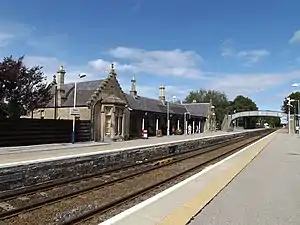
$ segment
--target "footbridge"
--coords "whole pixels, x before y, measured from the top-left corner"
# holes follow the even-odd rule
[[[237,119],[239,118],[246,117],[279,117],[283,123],[283,121],[287,121],[287,114],[279,111],[263,110],[260,110],[256,111],[249,111],[239,112],[234,114],[228,115],[225,116],[222,123],[222,130],[228,130],[233,125],[232,122]]]

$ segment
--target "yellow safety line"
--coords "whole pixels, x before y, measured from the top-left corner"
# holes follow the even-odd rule
[[[194,198],[187,201],[182,205],[167,216],[161,221],[156,224],[159,225],[184,225],[203,208],[236,176],[240,172],[268,145],[278,132],[275,132],[267,138],[257,143],[242,153],[241,159],[236,163],[234,165],[230,165],[226,170],[211,182],[206,185]]]

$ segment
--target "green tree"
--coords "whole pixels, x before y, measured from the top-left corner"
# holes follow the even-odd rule
[[[211,101],[212,101],[212,103],[215,107],[216,118],[218,126],[219,127],[221,126],[224,116],[226,115],[229,104],[229,102],[226,94],[223,92],[213,90],[209,90],[201,89],[197,91],[191,91],[185,99],[185,102],[188,103],[196,102],[199,103],[207,103]]]
[[[264,122],[268,123],[270,127],[277,128],[275,127],[280,127],[281,123],[281,121],[279,117],[265,117],[264,120]]]
[[[21,57],[15,60],[11,57],[5,57],[1,63],[0,61],[0,116],[14,118],[18,118],[23,115],[27,115],[31,111],[36,108],[45,106],[51,99],[51,92],[52,84],[48,84],[45,82],[46,78],[41,70],[43,67],[37,66],[29,68],[24,65],[23,61],[24,57]]]
[[[258,108],[255,102],[249,98],[247,97],[241,96],[243,95],[238,95],[231,103],[229,109],[230,109],[230,113],[233,113],[234,111],[238,112],[249,111],[254,111],[258,110]]]
[[[288,96],[286,96],[292,99],[296,100],[300,100],[300,92],[294,92],[292,93]],[[292,102],[292,107],[290,107],[290,110],[291,114],[298,113],[297,109],[298,107],[297,102],[295,101],[296,102]],[[288,101],[285,99],[283,102],[283,104],[281,108],[283,112],[288,113]]]
[[[253,111],[259,110],[255,102],[249,98],[241,95],[239,95],[230,103],[229,110],[230,114],[232,114],[236,112]],[[236,121],[240,124],[241,121],[243,123],[245,128],[255,128],[258,118],[254,117],[244,117],[246,118],[241,118]]]

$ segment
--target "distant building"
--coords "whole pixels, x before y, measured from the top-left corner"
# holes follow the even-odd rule
[[[86,120],[90,120],[92,125],[91,132],[93,141],[104,141],[107,139],[125,139],[141,137],[142,130],[148,130],[149,135],[155,135],[159,129],[163,134],[167,134],[167,113],[169,110],[170,120],[170,131],[171,135],[175,131],[186,131],[189,124],[193,127],[193,132],[203,132],[214,129],[214,108],[211,103],[196,103],[186,104],[167,102],[165,94],[165,88],[162,84],[159,88],[159,94],[158,99],[153,99],[145,97],[139,96],[137,90],[134,76],[131,81],[131,88],[130,93],[124,93],[117,79],[117,74],[112,64],[108,77],[100,80],[86,81],[77,83],[77,95],[76,106],[80,111],[80,118],[76,119]],[[49,104],[44,108],[37,109],[32,113],[32,117],[36,118],[53,119],[55,115],[59,119],[72,119],[73,117],[69,110],[73,108],[74,94],[74,83],[64,83],[66,71],[61,67],[57,74],[57,85],[55,89],[53,87],[53,98]]]

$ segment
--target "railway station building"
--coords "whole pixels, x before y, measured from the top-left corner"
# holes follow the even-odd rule
[[[147,131],[149,136],[162,135],[167,135],[168,119],[169,114],[169,134],[197,133],[215,130],[215,118],[214,107],[211,102],[205,103],[194,103],[186,104],[170,102],[166,102],[165,88],[162,84],[158,89],[159,93],[157,100],[138,95],[134,76],[131,81],[131,88],[130,93],[125,93],[118,82],[116,70],[112,64],[108,77],[103,79],[90,81],[77,82],[76,87],[76,108],[79,110],[80,114],[76,119],[91,121],[91,139],[95,141],[120,140],[125,140],[142,137],[142,131]],[[55,119],[74,119],[70,112],[74,105],[74,95],[75,83],[64,83],[66,72],[62,66],[54,77],[56,84],[53,88],[53,98],[46,107],[37,109],[32,113],[32,118]]]

